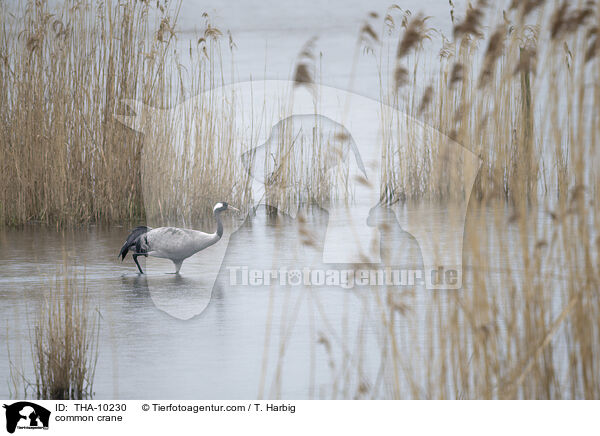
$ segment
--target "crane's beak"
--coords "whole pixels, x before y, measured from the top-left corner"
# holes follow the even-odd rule
[[[228,211],[229,209],[237,212],[240,212],[240,210],[234,207],[229,205],[228,207]]]

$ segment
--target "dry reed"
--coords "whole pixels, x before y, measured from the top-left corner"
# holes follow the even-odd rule
[[[71,274],[66,266],[64,271],[56,277],[56,282],[51,286],[34,320],[30,333],[30,337],[34,377],[29,376],[11,360],[11,378],[14,389],[14,394],[18,394],[19,387],[23,388],[23,397],[34,396],[38,399],[62,400],[89,399],[93,398],[93,384],[98,352],[98,343],[100,316],[90,305],[90,299],[84,282],[80,281],[77,275]]]

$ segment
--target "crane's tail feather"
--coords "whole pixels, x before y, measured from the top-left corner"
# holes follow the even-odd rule
[[[131,247],[138,245],[138,241],[141,236],[148,232],[152,228],[145,226],[139,226],[132,230],[127,239],[123,245],[120,251],[119,255],[122,261],[124,260]]]

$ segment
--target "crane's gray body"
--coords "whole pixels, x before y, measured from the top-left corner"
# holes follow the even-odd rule
[[[202,250],[217,242],[221,237],[217,234],[210,234],[199,231],[188,229],[183,229],[172,227],[162,227],[151,230],[141,237],[140,251],[150,256],[170,259],[174,261],[178,260],[182,261]]]
[[[224,202],[215,205],[213,211],[217,226],[216,232],[211,234],[195,230],[172,227],[166,227],[152,228],[143,226],[137,227],[132,231],[122,247],[119,255],[124,259],[128,252],[132,251],[132,256],[141,274],[144,274],[136,258],[140,256],[149,256],[168,259],[174,263],[176,268],[175,273],[178,273],[184,260],[216,243],[222,238],[223,228],[219,214],[229,208],[236,210]]]

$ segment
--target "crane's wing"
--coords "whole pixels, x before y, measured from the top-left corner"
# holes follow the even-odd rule
[[[132,230],[122,247],[119,254],[119,255],[123,261],[130,249],[135,248],[141,236],[153,229],[146,226],[139,226]]]

